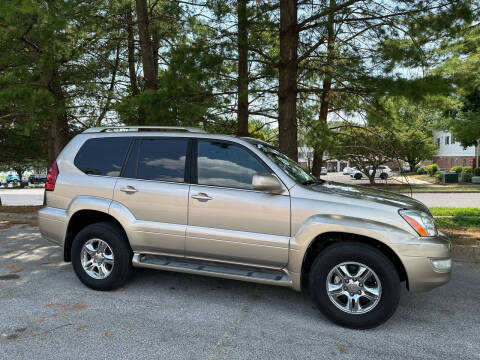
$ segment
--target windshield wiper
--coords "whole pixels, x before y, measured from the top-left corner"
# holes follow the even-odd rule
[[[309,185],[318,184],[322,184],[326,181],[321,179],[320,179],[317,179],[313,180],[307,180],[301,183],[303,185]]]

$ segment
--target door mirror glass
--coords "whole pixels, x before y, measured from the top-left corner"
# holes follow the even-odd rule
[[[274,193],[279,193],[283,191],[282,185],[276,176],[271,174],[263,173],[258,173],[253,176],[252,183],[252,188],[255,190]]]

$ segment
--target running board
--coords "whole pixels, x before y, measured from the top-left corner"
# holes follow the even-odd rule
[[[274,270],[248,266],[229,264],[193,259],[134,253],[132,261],[133,266],[137,267],[148,268],[178,272],[224,278],[245,281],[289,287],[292,285],[292,281],[286,272],[279,270]]]

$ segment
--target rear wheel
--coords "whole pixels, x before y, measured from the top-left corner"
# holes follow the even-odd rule
[[[362,329],[373,328],[387,321],[394,313],[398,305],[400,294],[400,280],[394,265],[383,253],[374,247],[365,244],[352,242],[345,242],[332,245],[319,254],[315,260],[310,273],[310,292],[319,310],[330,320],[342,326],[351,328]]]
[[[386,180],[388,177],[389,176],[385,173],[382,173],[381,172],[380,177],[382,180]]]
[[[96,290],[111,290],[119,287],[126,283],[130,277],[133,271],[131,261],[133,255],[127,239],[124,233],[117,225],[107,222],[103,222],[90,225],[81,230],[76,236],[73,242],[71,256],[73,267],[79,279],[87,286]]]
[[[362,178],[362,174],[358,173],[354,175],[354,178],[357,180],[361,180]]]

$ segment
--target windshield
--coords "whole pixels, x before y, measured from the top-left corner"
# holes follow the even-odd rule
[[[253,144],[272,160],[278,166],[292,179],[298,183],[305,184],[311,184],[319,182],[313,176],[309,174],[294,161],[285,155],[281,153],[272,147],[261,143]]]

